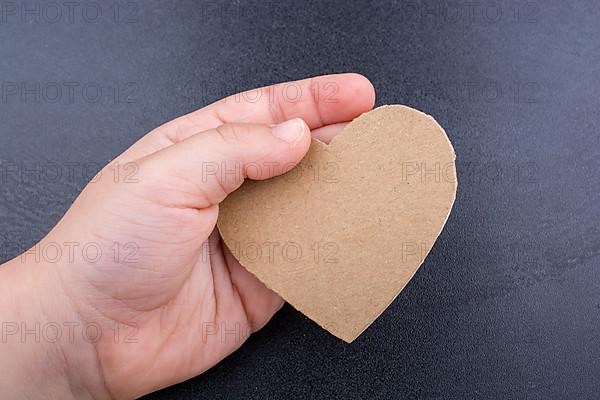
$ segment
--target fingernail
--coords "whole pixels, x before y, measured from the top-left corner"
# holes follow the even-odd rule
[[[303,136],[305,132],[305,124],[301,118],[295,118],[279,124],[271,126],[272,131],[273,135],[293,145],[297,144]]]

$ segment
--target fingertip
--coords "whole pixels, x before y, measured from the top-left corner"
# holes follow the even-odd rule
[[[320,127],[333,124],[345,122],[349,122],[366,112],[370,111],[374,107],[376,94],[374,87],[368,78],[358,73],[345,73],[318,78],[322,83],[323,93],[327,93],[318,104],[321,123],[315,127]]]
[[[297,145],[303,149],[305,154],[307,152],[310,145],[312,137],[311,130],[307,123],[301,118],[297,118],[300,122],[302,126],[302,135],[300,139],[297,143]]]
[[[310,136],[310,129],[303,119],[299,118],[292,118],[294,119],[287,120],[281,123],[270,126],[274,136],[292,146],[295,146],[305,139],[306,136]]]
[[[268,128],[255,126],[256,132],[263,132],[264,135],[255,135],[257,152],[249,152],[246,146],[244,150],[245,154],[245,163],[251,166],[246,170],[247,177],[253,180],[262,180],[267,179],[284,174],[295,167],[304,157],[310,148],[311,140],[311,130],[305,121],[301,118],[292,118],[281,123],[268,126]]]
[[[370,80],[365,76],[361,74],[357,73],[348,73],[347,75],[349,76],[348,83],[349,89],[348,89],[355,98],[360,100],[358,107],[362,106],[366,112],[371,110],[375,104],[376,96],[376,92],[374,87]]]
[[[301,118],[295,118],[288,121],[297,125],[300,132],[298,136],[290,145],[290,161],[294,164],[299,163],[304,157],[308,151],[310,147],[312,136],[310,128],[306,122]]]

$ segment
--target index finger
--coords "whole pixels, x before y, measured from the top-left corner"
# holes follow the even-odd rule
[[[201,109],[175,119],[157,128],[138,141],[117,160],[121,162],[131,161],[142,157],[185,139],[198,132],[209,130],[226,123],[275,124],[297,117],[302,118],[312,130],[332,124],[347,122],[372,109],[375,101],[375,91],[370,81],[364,76],[354,73],[326,75],[285,83],[281,83],[236,94],[211,104]]]
[[[233,95],[221,101],[212,104],[203,109],[187,115],[192,120],[206,113],[210,113],[223,122],[236,122],[274,124],[298,117],[303,119],[312,130],[331,124],[349,121],[372,108],[375,100],[375,91],[369,80],[361,75],[353,73],[327,75],[279,84],[247,91],[240,94]]]

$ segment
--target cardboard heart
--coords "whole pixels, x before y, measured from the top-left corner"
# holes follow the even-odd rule
[[[298,310],[341,339],[350,342],[360,335],[391,303],[413,276],[431,249],[446,221],[455,199],[457,184],[453,149],[444,131],[431,116],[405,106],[393,105],[378,108],[355,119],[327,145],[314,139],[306,156],[298,166],[284,175],[264,181],[247,181],[220,205],[218,227],[225,243],[241,264]]]

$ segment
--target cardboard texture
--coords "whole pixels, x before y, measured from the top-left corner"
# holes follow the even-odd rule
[[[355,119],[328,145],[314,140],[307,155],[298,166],[284,175],[264,181],[247,181],[221,204],[218,226],[225,243],[242,265],[297,309],[334,335],[348,342],[353,341],[381,314],[410,280],[426,257],[446,222],[455,198],[457,186],[454,151],[445,133],[432,117],[406,106],[392,105],[380,107]]]

